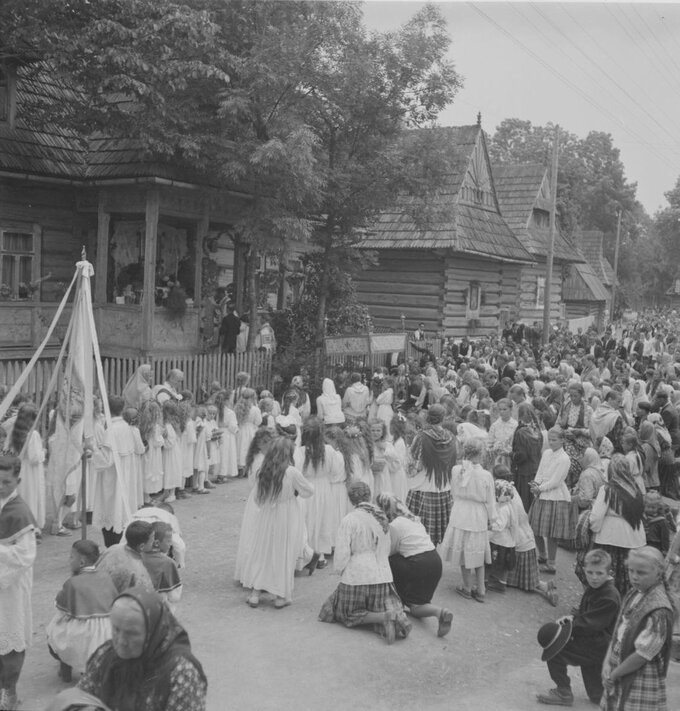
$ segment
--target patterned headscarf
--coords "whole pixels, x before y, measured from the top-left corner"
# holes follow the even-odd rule
[[[605,489],[605,501],[610,509],[626,520],[633,529],[637,529],[641,524],[644,512],[644,498],[632,475],[629,462],[623,454],[613,454],[608,471],[609,479]]]
[[[502,503],[513,500],[515,488],[511,482],[500,479],[494,481],[495,487],[495,495],[497,503]]]
[[[372,516],[380,525],[384,533],[389,532],[389,522],[384,512],[370,502],[371,492],[370,488],[365,482],[359,481],[355,481],[348,487],[348,494],[350,501],[355,507],[355,509],[362,510]]]
[[[415,521],[420,521],[419,517],[415,515],[408,509],[404,503],[393,494],[387,492],[383,492],[377,496],[376,501],[377,506],[385,513],[389,522],[400,516]]]

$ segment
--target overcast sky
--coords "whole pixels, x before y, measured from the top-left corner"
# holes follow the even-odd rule
[[[438,120],[441,125],[475,124],[477,112],[481,110],[483,127],[491,135],[502,119],[517,117],[541,126],[551,121],[583,138],[592,130],[611,132],[615,146],[619,148],[628,180],[638,184],[637,197],[651,214],[667,204],[663,193],[673,188],[680,173],[680,3],[666,4],[636,3],[473,3],[448,1],[436,3],[446,17],[452,39],[450,56],[464,80],[464,87]],[[373,0],[364,3],[365,22],[370,29],[391,30],[406,22],[424,3],[407,1]]]

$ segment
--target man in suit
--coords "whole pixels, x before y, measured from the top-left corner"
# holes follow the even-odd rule
[[[587,354],[592,356],[595,361],[600,358],[604,356],[604,351],[601,344],[597,338],[592,335],[589,340],[589,345],[588,349]]]
[[[227,354],[233,354],[236,350],[237,341],[241,326],[241,319],[235,314],[234,304],[227,304],[227,314],[223,319],[220,327],[219,336],[223,351]]]

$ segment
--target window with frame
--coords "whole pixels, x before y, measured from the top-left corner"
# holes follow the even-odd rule
[[[545,297],[545,277],[537,277],[536,288],[536,308],[544,307]]]
[[[0,291],[0,298],[25,299],[30,297],[36,257],[36,240],[33,232],[25,231],[0,229],[0,268],[1,272]]]

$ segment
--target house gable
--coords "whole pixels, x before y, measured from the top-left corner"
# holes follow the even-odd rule
[[[491,210],[498,210],[498,202],[495,191],[489,159],[483,133],[480,129],[476,144],[470,158],[458,195],[459,201],[475,207],[485,207]]]

